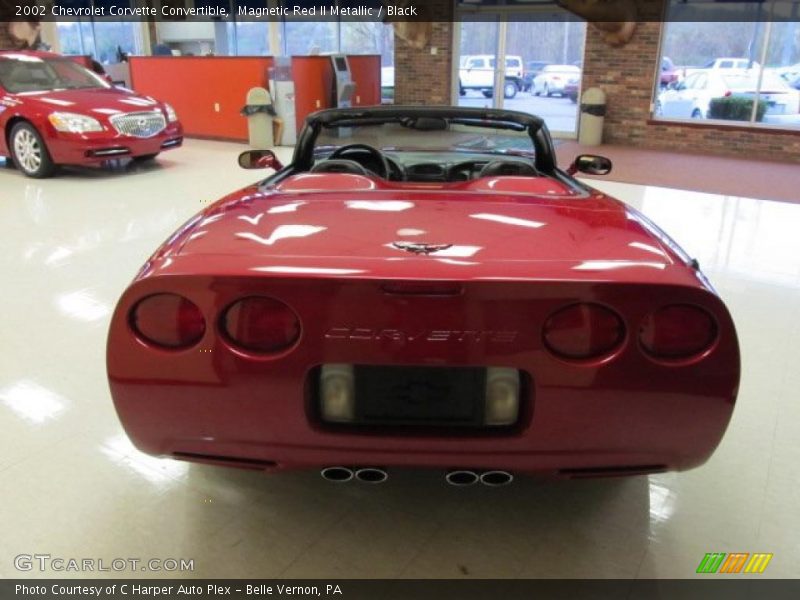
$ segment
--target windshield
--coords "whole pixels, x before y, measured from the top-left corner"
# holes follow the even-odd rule
[[[19,93],[49,91],[63,89],[100,89],[110,87],[108,83],[87,69],[68,59],[56,58],[44,58],[20,54],[0,57],[0,83],[9,93]]]
[[[314,151],[315,156],[325,155],[342,146],[357,143],[370,145],[383,151],[454,152],[484,154],[535,156],[533,141],[526,129],[509,125],[462,119],[437,119],[403,119],[390,122],[380,122],[372,124],[357,124],[345,127],[323,127],[316,139]]]

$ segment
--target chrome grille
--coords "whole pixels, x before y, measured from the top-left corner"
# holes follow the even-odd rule
[[[156,135],[166,128],[166,120],[163,113],[154,111],[152,112],[144,112],[115,115],[110,118],[111,123],[120,134],[140,138],[148,138]]]

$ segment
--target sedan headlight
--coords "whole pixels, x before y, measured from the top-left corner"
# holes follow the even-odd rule
[[[176,112],[172,106],[168,103],[164,103],[164,106],[169,123],[170,122],[174,122],[178,121],[178,117]]]
[[[48,117],[50,122],[56,130],[61,132],[78,133],[98,132],[103,131],[103,127],[99,121],[91,117],[79,114],[66,112],[53,112]]]

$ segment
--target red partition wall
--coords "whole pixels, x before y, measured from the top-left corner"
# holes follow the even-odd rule
[[[352,99],[354,106],[372,106],[381,104],[381,59],[380,55],[348,55],[348,60],[351,72],[351,76],[357,87],[356,92],[356,97]]]
[[[333,68],[330,56],[292,56],[292,76],[295,86],[295,106],[297,130],[299,132],[305,119],[310,113],[326,108],[332,107],[334,76]]]
[[[239,114],[248,90],[253,87],[268,87],[268,69],[273,66],[273,57],[129,57],[132,86],[136,91],[170,103],[176,109],[188,136],[247,141],[247,120]],[[295,83],[296,123],[299,131],[307,115],[319,109],[332,107],[334,74],[330,56],[293,56],[292,61],[292,75]],[[353,105],[367,106],[380,104],[380,55],[349,55],[348,59],[357,90]]]
[[[132,86],[136,91],[170,103],[176,110],[188,136],[247,141],[248,137],[246,118],[240,115],[240,110],[244,106],[247,92],[253,87],[268,87],[268,70],[273,64],[272,57],[129,57]]]

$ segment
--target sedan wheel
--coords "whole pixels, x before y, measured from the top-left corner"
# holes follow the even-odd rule
[[[700,119],[704,118],[702,112],[698,109],[694,109],[691,115],[692,120],[693,119]]]
[[[547,83],[545,83],[543,89],[543,95],[546,97],[550,97],[551,95],[551,91],[550,93],[549,87]]]
[[[53,162],[41,137],[34,127],[28,123],[22,122],[13,127],[10,138],[11,142],[10,149],[15,164],[25,175],[35,178],[45,178],[51,176],[55,171],[56,166]]]

